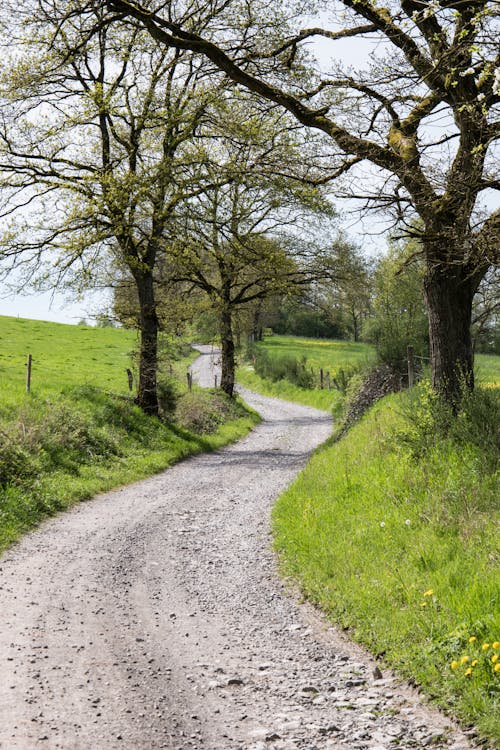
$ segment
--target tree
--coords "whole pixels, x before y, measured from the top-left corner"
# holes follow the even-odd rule
[[[336,268],[336,277],[334,282],[319,283],[313,299],[316,307],[320,310],[330,322],[341,328],[343,337],[351,337],[356,342],[360,340],[363,322],[368,316],[371,310],[373,287],[373,270],[370,263],[364,256],[360,248],[340,235],[333,244],[330,250],[332,267]]]
[[[374,275],[373,316],[369,323],[368,338],[376,345],[378,356],[397,370],[406,372],[407,364],[407,346],[412,345],[417,356],[427,358],[429,354],[428,324],[422,291],[424,272],[422,260],[415,256],[415,241],[391,245],[386,255],[379,260]]]
[[[429,324],[433,386],[453,405],[460,396],[463,382],[473,389],[473,355],[470,329],[473,299],[483,276],[499,259],[500,209],[487,211],[480,198],[488,190],[499,190],[500,184],[494,165],[495,144],[499,139],[500,61],[498,46],[499,3],[486,0],[435,0],[423,3],[418,0],[389,0],[384,8],[369,0],[338,0],[327,5],[332,27],[299,28],[286,36],[288,27],[281,19],[273,26],[264,6],[231,2],[210,5],[221,13],[202,35],[195,33],[177,12],[175,2],[153,3],[146,8],[128,0],[107,0],[106,5],[121,20],[125,15],[141,22],[158,42],[170,48],[188,49],[207,57],[234,82],[288,110],[305,127],[325,134],[327,143],[333,146],[330,177],[351,173],[353,186],[349,193],[365,199],[370,206],[393,209],[399,224],[411,232],[417,216],[422,223],[418,233],[425,262],[424,285]],[[353,70],[337,62],[326,74],[319,65],[307,77],[302,46],[319,38],[335,44],[348,37],[371,51],[370,63]],[[371,164],[374,168],[359,181],[360,165]],[[312,8],[322,8],[322,3],[312,3]],[[226,21],[226,35],[220,30]]]
[[[69,24],[60,27],[60,17],[51,3],[43,3],[26,15],[16,63],[4,74],[2,96],[3,125],[0,134],[3,209],[0,216],[15,219],[1,240],[0,252],[7,274],[14,268],[25,269],[24,281],[43,288],[63,284],[81,287],[107,283],[121,268],[133,281],[139,309],[140,351],[137,403],[148,413],[158,415],[157,374],[159,320],[155,290],[155,272],[163,253],[171,214],[191,190],[186,180],[191,162],[198,158],[192,138],[213,95],[203,84],[203,61],[193,62],[192,55],[158,45],[142,28],[125,29],[123,24],[105,25],[99,9],[89,14],[97,33],[86,34],[86,20],[76,15]]]
[[[179,228],[175,267],[172,272],[172,281],[190,285],[207,293],[217,318],[221,349],[221,387],[228,395],[233,396],[235,373],[234,315],[238,309],[247,309],[250,304],[273,296],[290,294],[292,288],[306,284],[319,273],[324,273],[317,254],[311,253],[310,248],[305,248],[298,238],[287,237],[285,243],[282,230],[277,234],[277,227],[285,223],[284,207],[274,202],[269,192],[274,193],[272,188],[265,189],[260,181],[252,185],[251,174],[244,169],[247,164],[238,160],[244,170],[224,186],[214,186],[197,196],[196,200],[185,206],[184,224]]]

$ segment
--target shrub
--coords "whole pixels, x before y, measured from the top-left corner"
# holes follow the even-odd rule
[[[312,373],[306,366],[307,359],[304,357],[299,360],[292,355],[278,355],[270,356],[263,350],[255,349],[253,352],[253,359],[255,372],[260,376],[275,382],[285,379],[302,388],[311,389],[314,387],[314,378]]]
[[[158,383],[157,390],[158,400],[161,412],[164,417],[168,417],[174,413],[179,395],[179,383],[173,378],[162,378]]]
[[[486,459],[489,455],[492,461],[497,462],[500,449],[500,391],[496,389],[485,389],[477,388],[472,392],[464,389],[458,410],[454,413],[451,406],[441,398],[432,388],[427,378],[408,394],[408,401],[404,411],[407,426],[400,433],[401,440],[408,445],[415,456],[422,456],[434,445],[445,438],[458,445],[470,445],[480,448]]]
[[[197,434],[209,434],[215,432],[222,423],[241,417],[245,413],[243,408],[237,400],[230,398],[221,391],[195,391],[184,394],[178,401],[175,413],[176,420],[180,426]]]

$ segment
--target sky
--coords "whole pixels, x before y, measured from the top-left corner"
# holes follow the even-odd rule
[[[108,299],[104,294],[98,295],[89,294],[81,301],[68,301],[66,294],[53,294],[49,293],[24,295],[14,295],[4,296],[0,291],[0,315],[72,324],[76,324],[84,318],[89,324],[93,324],[95,316],[100,312],[104,312]]]

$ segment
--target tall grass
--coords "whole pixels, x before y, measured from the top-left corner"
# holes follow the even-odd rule
[[[500,391],[477,392],[454,422],[435,405],[430,390],[424,383],[416,392],[391,396],[378,403],[342,440],[319,451],[297,481],[278,501],[273,514],[275,538],[285,572],[296,577],[306,595],[387,663],[422,686],[431,697],[466,723],[473,723],[494,742],[500,742],[500,646],[499,451]]]

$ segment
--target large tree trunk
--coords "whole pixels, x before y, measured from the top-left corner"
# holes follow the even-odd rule
[[[449,265],[428,267],[424,283],[429,321],[430,349],[433,388],[440,393],[453,408],[457,406],[464,389],[472,390],[474,386],[473,361],[473,351],[471,335],[472,302],[478,283],[471,274],[458,265],[455,269]]]
[[[232,320],[231,311],[227,308],[222,310],[220,317],[221,360],[221,366],[222,370],[221,377],[221,389],[231,397],[233,396],[235,377],[235,349],[232,328]]]
[[[147,414],[158,416],[159,412],[158,396],[157,392],[158,342],[159,321],[157,316],[152,272],[146,272],[134,275],[138,293],[140,312],[140,349],[139,372],[139,383],[136,402]]]

